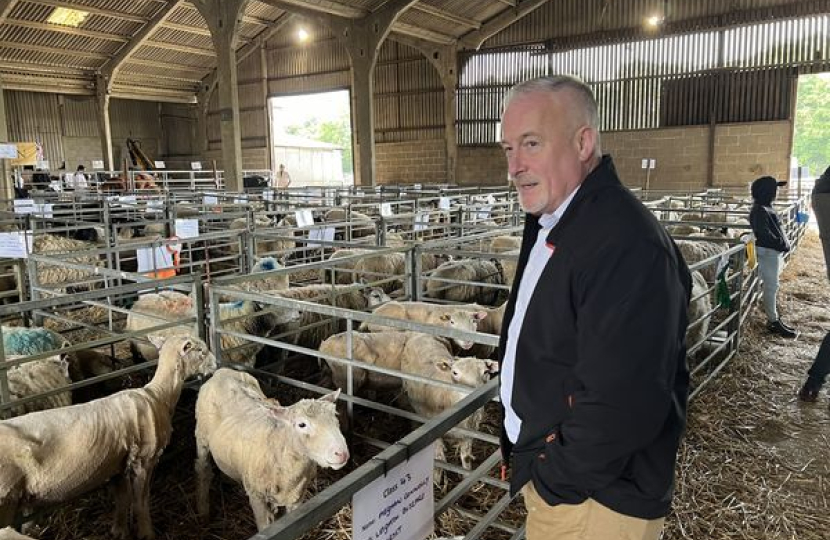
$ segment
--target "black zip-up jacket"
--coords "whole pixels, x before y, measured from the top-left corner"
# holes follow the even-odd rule
[[[611,159],[607,155],[583,183],[560,220],[547,237],[550,256],[529,303],[517,344],[512,404],[522,422],[517,444],[511,445],[502,428],[502,449],[506,460],[511,459],[511,490],[514,494],[529,480],[548,504],[577,504],[590,497],[622,514],[650,520],[667,515],[672,500],[676,451],[684,429],[689,379],[684,342],[691,285],[690,273],[676,246],[656,219],[619,181]],[[539,228],[537,217],[527,215],[515,284],[520,282]],[[502,362],[519,286],[513,286],[502,328],[499,357]]]
[[[787,237],[783,230],[779,217],[772,207],[759,204],[756,202],[752,207],[750,211],[749,219],[752,230],[755,237],[757,246],[771,249],[781,252],[789,252],[791,248]]]

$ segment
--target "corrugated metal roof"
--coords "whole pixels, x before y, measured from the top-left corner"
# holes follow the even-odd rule
[[[14,85],[22,84],[22,74],[31,74],[39,83],[51,70],[64,75],[60,85],[72,84],[75,91],[90,91],[88,83],[122,51],[132,51],[127,60],[116,69],[112,84],[123,89],[135,84],[136,77],[152,79],[161,98],[193,99],[194,80],[206,78],[215,70],[216,60],[205,20],[191,2],[181,2],[139,47],[131,44],[157,14],[165,12],[174,0],[9,0],[6,18],[0,21],[0,75],[14,75]],[[484,43],[485,48],[522,43],[619,40],[638,28],[644,16],[668,7],[667,19],[676,31],[688,31],[694,25],[701,27],[746,23],[830,11],[830,0],[799,1],[793,0],[701,0],[693,2],[666,2],[662,0],[548,0],[515,23],[516,15],[536,6],[540,0],[419,0],[401,15],[392,28],[393,35],[451,45],[461,38],[466,48]],[[268,82],[271,89],[303,90],[314,83],[341,84],[350,62],[342,44],[311,15],[322,12],[368,14],[387,5],[388,0],[285,0],[297,8],[284,10],[259,0],[248,1],[239,26],[239,47],[245,47],[258,37],[267,37],[269,76],[281,80]],[[86,10],[91,14],[76,28],[56,27],[45,21],[57,6]],[[295,30],[299,21],[307,25],[318,44],[296,45]],[[294,12],[291,22],[271,36],[285,14]],[[145,98],[154,86],[149,84],[140,94]]]

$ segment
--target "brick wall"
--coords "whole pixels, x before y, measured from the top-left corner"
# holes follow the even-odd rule
[[[445,183],[447,179],[446,152],[446,144],[444,139],[431,139],[411,142],[393,143],[379,143],[375,145],[375,175],[377,184],[382,184]]]
[[[644,186],[647,172],[642,168],[642,158],[656,159],[656,168],[650,172],[649,185],[652,189],[693,190],[706,187],[709,149],[709,126],[692,126],[649,130],[603,133],[601,137],[603,153],[611,153],[622,182],[631,187]],[[751,123],[718,125],[715,132],[715,147],[714,186],[745,186],[759,176],[767,174],[781,178],[788,178],[789,158],[791,151],[791,123],[787,121]],[[507,172],[506,159],[498,146],[478,147],[460,147],[458,151],[458,185],[503,185]]]
[[[507,184],[507,163],[504,153],[500,147],[496,146],[458,147],[457,183],[462,186],[483,185],[498,186]]]

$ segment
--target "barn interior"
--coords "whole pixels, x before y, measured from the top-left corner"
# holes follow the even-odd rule
[[[692,383],[687,431],[677,459],[675,501],[661,538],[825,539],[828,531],[828,403],[803,403],[796,396],[830,323],[827,261],[812,211],[815,175],[795,161],[802,77],[830,72],[830,0],[481,0],[0,0],[0,336],[0,422],[94,402],[147,386],[163,364],[153,340],[186,334],[205,340],[220,366],[252,375],[266,395],[286,407],[339,390],[337,416],[351,456],[343,468],[321,468],[302,485],[299,503],[266,527],[258,527],[245,486],[218,472],[207,489],[209,514],[203,515],[197,474],[196,403],[203,380],[187,381],[173,400],[172,434],[149,484],[149,513],[156,538],[348,539],[397,537],[519,540],[525,537],[523,502],[500,476],[498,380],[494,366],[503,310],[513,284],[525,216],[510,177],[501,140],[502,99],[513,85],[533,77],[566,73],[583,79],[596,95],[603,152],[612,155],[621,180],[664,225],[700,282],[692,295],[686,344]],[[765,174],[786,182],[773,206],[792,245],[781,280],[780,311],[800,331],[793,341],[770,334],[765,327],[760,280],[749,221],[749,184]],[[111,538],[113,495],[97,485],[60,502],[32,509],[4,507],[0,488],[0,526],[12,525],[41,540]],[[391,365],[361,356],[370,335],[391,330],[426,334],[454,357],[477,357],[484,374],[471,386],[402,368],[402,341]],[[426,454],[416,498],[431,525],[413,532],[392,521],[396,507],[368,524],[366,487],[388,481]],[[307,131],[284,130],[289,114],[312,120],[328,99],[290,111],[273,100],[341,91],[347,114],[337,139],[310,141]],[[427,413],[409,398],[421,387],[454,395],[452,405]],[[416,320],[391,309],[402,302],[424,302],[446,318]],[[22,346],[24,330],[45,329]],[[472,463],[458,444],[472,441]],[[57,382],[35,370],[56,368]],[[275,444],[252,445],[266,457]],[[432,455],[443,439],[447,455]],[[12,451],[0,441],[0,461]]]

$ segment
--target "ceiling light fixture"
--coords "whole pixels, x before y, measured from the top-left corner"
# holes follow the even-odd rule
[[[648,17],[646,21],[647,25],[652,28],[655,28],[663,24],[664,18],[661,16],[655,15],[651,15],[653,16]]]
[[[52,12],[46,21],[52,24],[65,26],[78,27],[86,19],[89,14],[89,12],[60,7],[56,7]]]
[[[297,36],[299,41],[302,42],[306,42],[309,38],[310,36],[308,32],[303,28],[299,28],[297,32]]]

